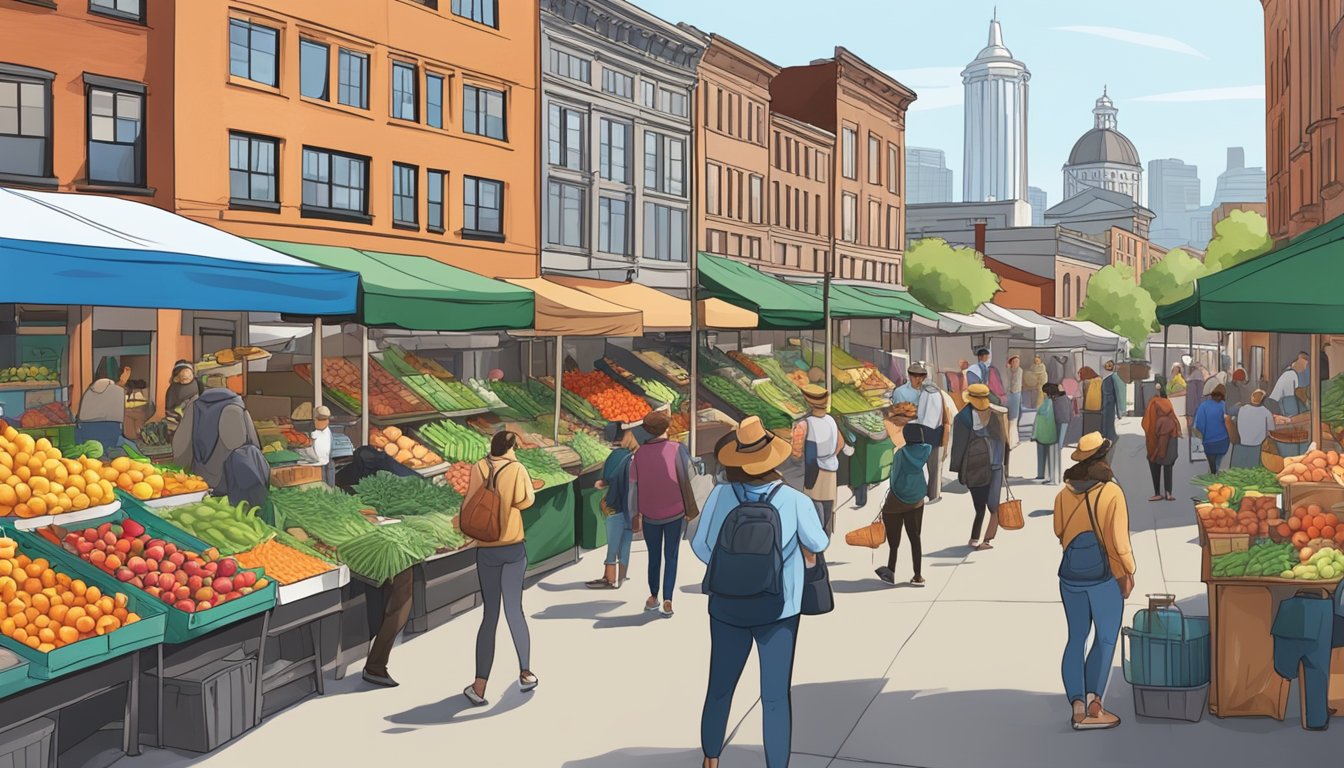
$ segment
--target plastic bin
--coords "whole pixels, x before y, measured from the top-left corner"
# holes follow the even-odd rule
[[[169,747],[202,753],[212,751],[249,730],[256,722],[257,661],[254,657],[219,659],[173,678],[165,678],[163,682],[164,745]]]
[[[1133,685],[1135,713],[1140,717],[1199,722],[1207,708],[1208,694],[1208,683],[1200,686],[1180,688]]]
[[[1122,664],[1126,681],[1136,686],[1184,688],[1209,684],[1210,678],[1210,626],[1207,617],[1186,617],[1174,605],[1171,595],[1151,595],[1149,608],[1136,613],[1133,626],[1122,629]]]
[[[53,720],[46,718],[38,718],[28,723],[0,732],[0,768],[48,768],[54,765],[52,758],[53,740],[56,724]]]

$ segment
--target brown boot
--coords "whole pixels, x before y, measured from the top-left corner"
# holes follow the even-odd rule
[[[615,583],[617,566],[613,565],[604,565],[604,575],[602,578],[586,582],[586,586],[591,589],[613,589],[619,586]]]

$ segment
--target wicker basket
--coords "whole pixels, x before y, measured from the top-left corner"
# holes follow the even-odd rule
[[[883,523],[875,522],[865,526],[848,532],[845,537],[846,543],[852,546],[876,549],[885,543],[885,531]]]

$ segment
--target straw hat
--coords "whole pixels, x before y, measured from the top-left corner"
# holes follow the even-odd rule
[[[986,385],[977,383],[972,385],[965,390],[964,397],[976,410],[983,411],[989,410],[990,406],[990,390]]]
[[[1105,453],[1109,451],[1112,442],[1102,437],[1100,432],[1090,432],[1080,438],[1077,448],[1072,454],[1071,459],[1076,462],[1085,461],[1099,452]]]
[[[815,407],[824,407],[829,403],[830,395],[825,388],[817,384],[810,384],[800,389],[807,402]]]
[[[332,414],[330,408],[324,405],[316,407],[313,411],[313,416],[314,420],[330,420]]]
[[[1260,405],[1266,396],[1265,390],[1257,389],[1251,395],[1250,400],[1252,405]]]
[[[723,466],[740,468],[750,475],[763,475],[780,466],[790,457],[792,446],[765,429],[759,417],[749,416],[742,421],[733,435],[733,439],[725,444],[717,453],[717,459]]]

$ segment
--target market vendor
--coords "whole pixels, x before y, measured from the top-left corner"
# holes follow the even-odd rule
[[[1307,369],[1309,357],[1306,352],[1300,352],[1296,360],[1287,367],[1280,375],[1268,397],[1266,405],[1274,414],[1292,417],[1304,412],[1305,408],[1298,392],[1301,387],[1301,377]]]
[[[966,369],[966,379],[963,386],[968,387],[976,383],[984,384],[990,389],[992,402],[999,405],[1004,405],[1007,395],[998,370],[992,366],[990,349],[981,347],[976,350],[977,362]]]
[[[1261,446],[1268,437],[1269,432],[1275,429],[1274,416],[1263,403],[1266,396],[1264,391],[1257,389],[1250,395],[1250,403],[1238,409],[1235,420],[1236,441],[1232,448],[1230,467],[1237,468],[1252,468],[1261,466]]]
[[[1103,437],[1114,442],[1118,439],[1117,422],[1125,413],[1128,409],[1127,398],[1127,386],[1118,374],[1114,361],[1107,360],[1104,365],[1107,375],[1100,381],[1102,405],[1102,431]]]
[[[183,415],[181,423],[172,440],[174,462],[179,466],[203,478],[215,496],[224,497],[235,503],[246,500],[252,506],[265,507],[268,498],[270,473],[253,421],[240,396],[225,388],[210,388],[190,402]]]
[[[322,405],[314,408],[314,430],[309,434],[313,441],[312,448],[315,463],[322,468],[322,476],[324,484],[335,487],[335,472],[334,465],[331,459],[332,447],[332,434],[330,426],[331,412],[329,407]]]
[[[123,436],[123,425],[125,418],[126,397],[124,387],[111,379],[101,378],[96,380],[86,389],[81,397],[76,415],[75,440],[81,443],[91,439],[99,442],[109,454],[121,446],[132,444]]]
[[[183,409],[188,402],[201,394],[202,389],[199,381],[196,377],[192,363],[184,359],[179,359],[174,365],[171,376],[171,383],[166,391],[164,403],[165,416],[170,434],[176,430],[181,420]]]

